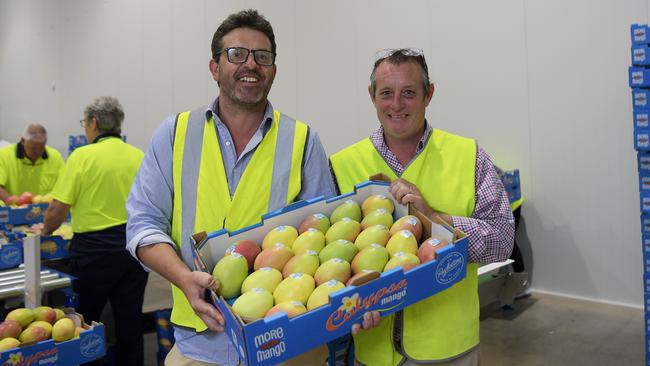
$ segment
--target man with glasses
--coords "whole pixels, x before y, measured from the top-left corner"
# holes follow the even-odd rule
[[[469,235],[469,262],[465,279],[444,292],[426,299],[392,315],[384,317],[375,328],[355,333],[354,339],[356,360],[360,364],[376,366],[386,365],[432,363],[439,365],[479,365],[479,309],[477,275],[477,263],[490,263],[507,259],[512,249],[514,232],[514,222],[506,194],[489,157],[474,140],[431,128],[425,117],[425,111],[434,93],[434,86],[429,80],[427,64],[421,49],[398,49],[379,51],[370,78],[369,93],[381,125],[370,137],[350,146],[331,156],[330,162],[341,193],[351,192],[356,184],[377,173],[382,173],[392,178],[390,191],[396,201],[403,204],[411,203],[429,218],[439,217]]]
[[[171,317],[176,342],[165,361],[165,365],[239,365],[238,351],[223,332],[224,321],[221,313],[203,298],[206,289],[214,285],[211,274],[191,270],[190,235],[202,231],[212,232],[224,228],[231,231],[259,222],[264,213],[283,207],[294,201],[322,195],[331,196],[335,191],[326,155],[317,134],[306,125],[276,111],[267,99],[276,73],[276,45],[273,31],[269,22],[254,10],[246,10],[230,15],[216,30],[212,42],[212,57],[208,67],[219,88],[219,96],[206,107],[168,117],[154,135],[127,202],[128,219],[127,236],[129,251],[144,265],[156,271],[172,283],[174,305]],[[317,364],[324,364],[327,351],[313,357]]]
[[[29,192],[35,195],[42,195],[50,192],[56,181],[60,171],[64,165],[64,161],[60,153],[55,149],[47,145],[47,131],[41,124],[29,124],[25,130],[21,139],[18,143],[8,145],[0,149],[0,199],[4,201],[11,196],[18,196],[25,192]]]

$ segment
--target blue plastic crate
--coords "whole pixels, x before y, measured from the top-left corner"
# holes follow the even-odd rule
[[[638,171],[641,173],[642,172],[649,172],[650,174],[650,152],[644,151],[639,151],[637,154]]]
[[[60,236],[43,236],[40,243],[41,249],[41,259],[49,260],[66,258],[69,257],[69,252],[70,240],[67,240]]]
[[[640,211],[645,214],[650,214],[650,195],[640,193]]]
[[[629,69],[629,85],[633,88],[650,87],[650,69],[642,67],[631,66]]]
[[[650,126],[649,119],[650,121],[650,109],[642,108],[638,108],[640,109],[634,109],[633,114],[634,123],[634,127],[640,129],[648,129]]]
[[[650,65],[650,48],[646,45],[638,45],[632,47],[631,51],[632,55],[632,65],[639,66],[645,66]]]
[[[173,326],[170,324],[171,309],[166,309],[164,310],[159,310],[155,312],[156,324],[157,335],[159,348],[159,352],[163,352],[165,355],[172,347],[175,342]]]
[[[634,127],[634,148],[638,151],[650,151],[650,129],[638,128]]]
[[[0,245],[0,269],[4,269],[13,268],[19,266],[23,261],[23,248],[22,241],[18,240],[9,243]]]
[[[650,99],[650,90],[644,89],[633,89],[632,92],[633,106],[635,109],[638,108],[648,108],[649,106],[648,102]]]
[[[641,229],[643,234],[650,234],[650,215],[643,214],[640,216],[641,222]]]
[[[648,26],[644,24],[632,24],[630,28],[631,42],[634,45],[639,45],[646,44],[650,43],[650,38],[648,35]]]
[[[4,206],[0,207],[0,223],[15,225],[21,225],[39,223],[44,221],[44,213],[48,206],[48,203],[40,203],[38,204],[31,204],[26,207],[16,207]]]
[[[0,353],[0,364],[5,365],[50,365],[69,366],[83,364],[101,358],[106,353],[105,326],[100,323],[93,323],[91,327],[81,332],[79,338],[74,338],[70,340],[62,342],[56,342],[51,339],[28,345],[22,345],[16,348],[5,350]]]
[[[646,192],[650,194],[650,172],[644,171],[640,172],[639,173],[639,191],[642,193]]]
[[[85,135],[70,135],[69,138],[69,145],[68,154],[72,153],[76,148],[89,144]]]
[[[644,252],[650,254],[650,234],[646,233],[642,233],[642,248]]]
[[[501,179],[504,186],[504,187],[519,186],[520,184],[520,176],[519,171],[520,170],[517,169],[510,171],[505,171],[502,176]]]
[[[512,203],[520,199],[521,199],[521,191],[519,186],[515,186],[517,187],[510,187],[505,189],[508,197],[509,203]]]

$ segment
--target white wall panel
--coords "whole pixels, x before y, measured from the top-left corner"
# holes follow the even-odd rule
[[[520,168],[526,202],[522,210],[528,237],[533,247],[535,263],[534,287],[544,291],[640,306],[642,272],[637,177],[632,140],[630,91],[627,85],[627,68],[630,62],[629,24],[648,22],[648,0],[514,1],[335,1],[192,0],[84,1],[0,0],[0,138],[16,140],[29,120],[39,120],[49,127],[51,144],[66,153],[68,135],[83,133],[77,123],[83,108],[96,96],[110,94],[120,98],[126,110],[125,132],[136,146],[146,148],[151,134],[165,116],[207,103],[219,92],[208,71],[211,38],[219,23],[229,14],[244,8],[258,8],[274,25],[278,46],[278,73],[270,99],[279,110],[309,122],[318,132],[329,154],[368,135],[378,124],[366,89],[375,51],[386,47],[423,47],[437,88],[426,116],[433,126],[476,138],[502,168]]]

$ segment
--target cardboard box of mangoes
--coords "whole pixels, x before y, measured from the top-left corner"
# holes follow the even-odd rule
[[[373,310],[388,315],[448,288],[466,276],[468,238],[460,231],[441,222],[432,222],[418,212],[393,202],[386,182],[366,182],[356,186],[355,192],[328,199],[319,198],[295,203],[281,210],[265,215],[260,223],[231,233],[222,230],[208,234],[199,232],[193,236],[194,267],[211,273],[219,283],[218,291],[209,291],[211,301],[225,316],[226,331],[246,365],[274,365],[348,333],[354,323],[360,323],[365,312]]]
[[[0,223],[3,223],[15,225],[31,224],[35,223],[42,222],[44,218],[44,213],[50,203],[38,203],[36,204],[28,204],[21,207],[4,206],[0,207]]]
[[[83,316],[72,309],[56,309],[46,306],[42,306],[33,309],[21,308],[12,310],[0,325],[0,365],[58,365],[62,366],[83,364],[98,359],[106,354],[105,328],[103,324],[94,322],[90,325],[84,323]]]
[[[23,262],[23,246],[22,239],[25,234],[14,232],[0,223],[0,269],[5,269],[17,267]]]

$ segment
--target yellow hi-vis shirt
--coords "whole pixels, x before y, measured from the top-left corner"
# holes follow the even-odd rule
[[[19,144],[12,144],[0,149],[0,186],[3,186],[11,195],[19,195],[25,192],[30,192],[35,195],[49,193],[52,189],[60,172],[64,165],[64,161],[60,153],[54,148],[47,146],[45,148],[47,158],[39,157],[35,163],[25,156],[19,157],[17,150]]]
[[[98,231],[126,223],[126,217],[125,203],[132,184],[144,156],[143,152],[139,149],[122,141],[119,137],[102,137],[98,142],[77,148],[69,157],[52,192],[52,196],[57,200],[71,206],[72,228],[75,233]]]

